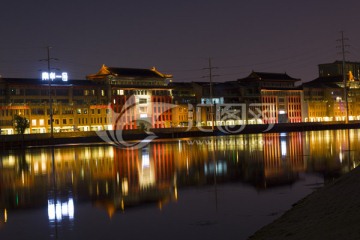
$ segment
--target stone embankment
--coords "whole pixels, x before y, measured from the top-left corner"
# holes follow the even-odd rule
[[[229,127],[231,126],[223,126],[217,127],[213,130],[209,127],[194,127],[190,129],[186,128],[174,128],[152,129],[150,131],[157,136],[156,137],[161,139],[174,138],[199,137],[218,136],[224,135],[243,134],[268,133],[281,132],[292,132],[307,131],[324,130],[347,129],[351,129],[360,128],[360,122],[356,121],[347,124],[343,123],[285,123],[269,125],[270,124],[244,125]],[[52,138],[50,138],[50,134],[25,134],[24,136],[18,135],[0,135],[0,149],[18,148],[23,147],[68,144],[87,144],[104,143],[103,139],[98,136],[97,132],[63,132],[61,133],[54,133]],[[122,139],[127,141],[134,140],[140,140],[144,139],[148,136],[144,131],[138,130],[124,130],[116,133],[115,136],[121,136]]]
[[[337,239],[356,240],[360,239],[360,230],[359,226],[360,216],[360,168],[358,167],[347,174],[341,177],[335,181],[316,191],[294,205],[293,208],[286,212],[278,219],[258,231],[248,239],[253,240],[278,240],[282,239],[291,240],[296,239],[317,240],[324,239],[328,240]]]

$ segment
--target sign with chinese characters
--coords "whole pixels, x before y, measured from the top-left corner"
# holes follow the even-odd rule
[[[42,72],[42,80],[49,80],[54,81],[56,79],[61,79],[63,81],[68,81],[68,76],[67,72],[62,72],[61,75],[59,75],[54,72]]]

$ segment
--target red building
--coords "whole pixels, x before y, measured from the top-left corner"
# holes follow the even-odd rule
[[[126,129],[149,128],[162,128],[171,126],[171,105],[172,101],[171,92],[171,88],[167,85],[171,81],[172,75],[162,74],[154,68],[150,69],[121,68],[107,67],[103,65],[97,74],[88,75],[86,79],[102,84],[106,85],[110,103],[114,111],[114,115],[112,120],[113,124],[113,129]]]
[[[295,86],[295,83],[300,81],[300,79],[294,78],[285,73],[252,72],[250,75],[245,78],[238,80],[242,87],[243,98],[242,101],[248,103],[250,107],[253,105],[257,106],[260,102],[262,106],[262,122],[266,124],[270,123],[295,122],[302,122],[301,107],[302,89]]]

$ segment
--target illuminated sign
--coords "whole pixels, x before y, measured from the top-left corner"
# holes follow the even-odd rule
[[[68,76],[67,72],[62,72],[61,75],[58,75],[54,72],[42,72],[42,80],[49,80],[54,81],[56,79],[61,79],[63,81],[68,81]]]

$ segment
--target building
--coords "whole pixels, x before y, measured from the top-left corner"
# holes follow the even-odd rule
[[[171,81],[172,75],[165,74],[161,73],[154,68],[150,69],[122,68],[110,67],[103,65],[97,74],[87,75],[87,79],[102,86],[106,87],[107,91],[108,101],[117,116],[113,120],[113,129],[118,129],[159,128],[170,127],[172,122],[171,113],[172,102],[171,89],[167,84]]]
[[[109,68],[103,65],[97,74],[87,76],[87,80],[66,80],[54,79],[50,80],[13,78],[0,78],[0,124],[1,134],[14,134],[14,115],[24,116],[29,120],[30,126],[25,133],[51,133],[50,119],[53,118],[53,132],[84,131],[110,130],[115,129],[158,128],[171,126],[172,116],[171,112],[172,102],[171,89],[168,84],[172,76],[160,73],[155,69]]]
[[[343,74],[343,61],[335,61],[332,63],[319,64],[318,67],[319,73],[319,77],[325,77],[342,76]],[[345,73],[351,81],[352,78],[353,79],[360,79],[360,62],[353,62],[345,61],[344,67]]]
[[[245,78],[240,79],[237,81],[241,84],[243,91],[243,100],[247,105],[247,122],[253,121],[253,123],[273,123],[296,122],[301,122],[301,106],[302,90],[296,86],[296,83],[300,81],[300,79],[291,77],[286,73],[278,73],[256,72],[253,71],[250,75]]]
[[[302,120],[302,110],[301,105],[302,93],[302,89],[295,85],[300,79],[290,77],[285,73],[274,73],[256,72],[252,71],[247,77],[233,81],[229,81],[221,83],[217,82],[210,85],[210,83],[201,83],[202,90],[201,101],[197,104],[196,117],[198,126],[211,126],[213,121],[216,126],[233,125],[256,124],[266,123],[299,122]]]
[[[360,75],[360,62],[344,62],[344,66],[342,61],[336,61],[332,63],[320,64],[318,65],[319,73],[319,77],[309,82],[303,84],[304,100],[303,106],[304,110],[304,121],[314,122],[327,121],[343,121],[360,120],[360,106],[359,102],[360,98],[360,85],[359,81]],[[345,71],[345,80],[343,76],[343,68]]]
[[[311,122],[334,121],[345,121],[347,116],[349,120],[360,120],[360,85],[359,80],[355,79],[346,81],[347,88],[346,89],[346,98],[345,96],[343,76],[338,75],[337,76],[319,77],[309,82],[303,84],[304,100],[303,106],[304,110],[304,122]]]
[[[70,80],[66,81],[56,80],[50,82],[37,79],[0,78],[0,126],[2,134],[14,134],[13,120],[15,115],[21,115],[26,117],[30,122],[30,127],[26,133],[49,133],[51,128],[50,119],[50,114],[53,113],[53,128],[54,132],[70,131],[85,131],[106,129],[109,122],[109,112],[107,109],[107,93],[105,87],[90,81],[82,80]],[[50,100],[52,105],[50,110]]]
[[[172,89],[173,104],[176,104],[172,109],[172,127],[187,127],[191,125],[195,121],[194,115],[195,107],[197,103],[197,98],[198,94],[194,83],[190,82],[171,82],[169,85]]]

